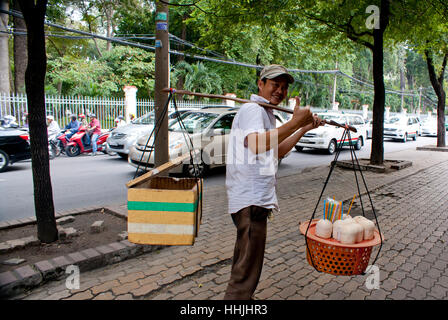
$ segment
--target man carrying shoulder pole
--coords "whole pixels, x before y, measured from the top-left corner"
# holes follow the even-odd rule
[[[252,299],[262,271],[266,239],[267,223],[267,217],[272,214],[272,209],[278,210],[278,205],[275,187],[276,183],[276,173],[278,160],[285,156],[296,144],[306,132],[324,124],[321,119],[311,113],[308,107],[300,108],[300,99],[296,96],[296,105],[291,119],[277,129],[275,125],[275,117],[272,109],[262,107],[256,103],[280,104],[287,96],[289,84],[293,83],[294,79],[282,65],[269,65],[262,70],[258,82],[258,95],[252,95],[249,103],[243,104],[234,119],[230,136],[226,164],[226,184],[228,200],[228,210],[237,229],[237,237],[235,245],[231,275],[224,298],[226,300],[247,300]]]

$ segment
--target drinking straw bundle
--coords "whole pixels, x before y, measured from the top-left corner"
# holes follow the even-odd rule
[[[324,206],[323,219],[329,220],[333,223],[335,220],[342,219],[343,209],[343,202],[341,201],[337,201],[334,199],[327,198],[329,199],[324,200]]]

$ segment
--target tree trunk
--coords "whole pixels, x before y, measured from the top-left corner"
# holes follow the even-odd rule
[[[373,58],[373,70],[374,92],[373,114],[372,137],[372,146],[371,150],[370,163],[374,165],[382,165],[384,161],[384,138],[383,134],[384,128],[385,93],[385,89],[383,71],[383,35],[389,21],[389,0],[381,0],[380,25],[380,29],[373,29],[373,34],[374,42],[372,50]]]
[[[14,89],[15,93],[25,93],[25,73],[27,65],[28,56],[27,55],[27,35],[14,35]],[[26,25],[24,19],[16,17],[14,17],[13,20],[15,30],[26,30]],[[20,10],[20,8],[17,0],[13,1],[13,8],[16,10]]]
[[[0,74],[0,93],[5,93],[9,94],[11,90],[10,87],[9,56],[8,37],[8,33],[0,33],[0,70],[2,70]],[[0,13],[0,30],[7,30],[9,15],[7,14]],[[9,10],[9,0],[0,0],[0,8],[7,11]]]
[[[112,6],[107,6],[105,7],[106,25],[106,34],[107,38],[111,38],[113,34],[112,22],[113,10]],[[107,41],[106,50],[106,51],[110,51],[111,49],[111,41]]]
[[[38,238],[42,243],[50,243],[58,239],[58,232],[55,219],[52,188],[50,174],[48,146],[48,137],[46,124],[44,83],[46,71],[46,58],[44,28],[44,22],[47,0],[41,0],[36,2],[25,0],[18,0],[24,17],[28,34],[28,64],[25,75],[25,80],[29,111],[29,127],[31,148],[35,211],[37,220]]]
[[[448,53],[446,53],[443,60],[442,67],[439,77],[437,77],[435,69],[433,60],[430,52],[426,49],[425,54],[428,68],[429,76],[431,83],[438,98],[437,107],[437,147],[446,147],[445,133],[446,135],[445,122],[445,106],[446,94],[443,87],[443,79],[448,57]]]

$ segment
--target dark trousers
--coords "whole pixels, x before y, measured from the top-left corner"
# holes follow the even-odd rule
[[[264,257],[266,239],[267,223],[267,217],[271,210],[256,206],[249,206],[231,215],[234,223],[237,229],[237,237],[235,245],[231,275],[225,295],[223,300],[250,300],[258,284],[262,269]]]

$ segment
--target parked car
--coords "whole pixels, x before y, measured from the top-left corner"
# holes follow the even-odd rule
[[[419,133],[420,127],[420,121],[416,116],[398,115],[399,116],[394,116],[389,119],[385,121],[384,128],[384,138],[390,138],[395,140],[399,140],[404,143],[411,137],[415,142]]]
[[[326,149],[329,154],[333,154],[341,143],[341,139],[343,134],[344,129],[342,128],[329,125],[324,125],[326,126],[319,127],[308,132],[303,136],[295,146],[296,150],[300,152],[303,148]],[[364,145],[367,135],[366,129],[367,127],[361,115],[337,113],[316,113],[321,119],[332,120],[340,124],[349,124],[357,129],[356,133],[350,131],[351,140],[346,137],[340,146],[349,146],[350,144],[354,144],[356,150],[360,150]]]
[[[124,158],[128,157],[130,147],[136,142],[139,137],[146,134],[151,132],[153,130],[155,122],[155,115],[154,110],[134,120],[130,123],[126,125],[123,125],[114,129],[107,140],[107,150],[109,153],[116,152],[120,157]],[[178,114],[182,116],[182,115],[189,110],[180,110],[177,112],[171,112],[168,116],[168,121],[170,122],[176,119]]]
[[[437,118],[429,118],[422,122],[422,124],[421,135],[428,136],[437,136]]]
[[[0,127],[0,172],[2,172],[10,165],[16,162],[29,159],[31,158],[30,146],[29,141],[29,136],[28,132],[14,128],[6,128]]]
[[[210,168],[225,166],[226,155],[229,136],[233,120],[239,108],[221,108],[201,108],[200,110],[187,112],[182,120],[190,136],[195,148],[200,148],[202,153],[202,162],[195,166],[203,174],[207,172]],[[131,148],[128,161],[133,166],[142,169],[150,170],[154,165],[154,155],[148,160],[153,140],[148,141],[149,134],[138,139],[137,143]],[[171,159],[188,152],[187,146],[182,128],[180,122],[173,122],[169,127],[169,154]],[[194,176],[194,168],[189,159],[185,161],[183,166],[179,166],[171,170],[171,173],[183,173],[189,176]],[[280,115],[274,112],[276,119],[276,125],[279,126],[285,121]]]
[[[195,148],[200,148],[202,152],[202,161],[196,167],[202,175],[210,168],[225,165],[225,150],[234,116],[237,112],[228,108],[202,108],[196,111],[191,111],[185,114],[182,121],[189,134]],[[136,145],[131,147],[128,160],[130,164],[141,169],[151,169],[154,165],[154,152],[150,152],[153,143],[153,137],[148,142],[149,134],[146,134],[138,139]],[[169,157],[173,159],[189,150],[185,141],[184,131],[180,122],[173,122],[169,127]],[[194,167],[190,163],[190,159],[187,159],[183,166],[178,166],[170,171],[173,173],[184,173],[190,176],[194,176]],[[148,159],[150,153],[152,158]]]

